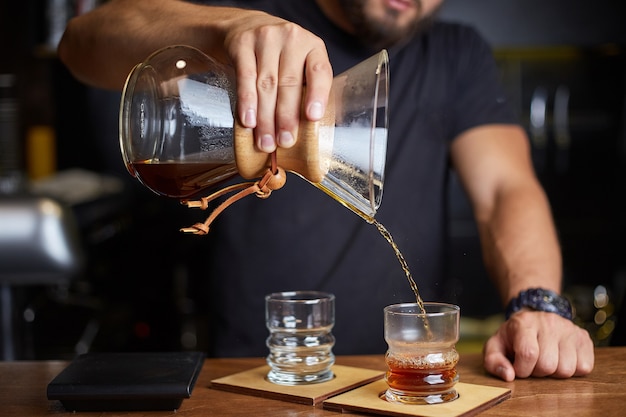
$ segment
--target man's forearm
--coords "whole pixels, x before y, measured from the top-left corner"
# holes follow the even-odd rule
[[[561,292],[562,261],[560,250],[548,203],[544,192],[537,185],[528,187],[523,190],[512,191],[501,197],[488,221],[479,225],[485,262],[490,273],[497,286],[504,304],[517,295],[522,290],[533,287],[539,287]]]
[[[168,0],[114,0],[104,4],[88,14],[74,18],[69,23],[59,46],[58,53],[60,58],[77,79],[87,84],[102,88],[120,90],[132,67],[143,60],[151,53],[165,46],[177,44],[184,44],[194,46],[221,60],[227,60],[223,49],[224,27],[235,18],[242,18],[240,10],[230,8],[210,7],[180,1]]]

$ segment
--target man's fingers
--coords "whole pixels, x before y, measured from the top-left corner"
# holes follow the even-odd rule
[[[304,58],[299,58],[301,52],[287,49],[281,53],[279,72],[276,109],[275,115],[276,125],[276,135],[279,147],[289,148],[294,145],[298,134],[298,130],[302,101],[302,94],[304,82],[304,75],[303,66]]]
[[[559,364],[559,368],[555,376],[566,378],[572,376],[583,376],[588,374],[594,369],[594,344],[588,332],[579,327],[572,337],[564,344],[568,346],[562,350],[561,360]]]
[[[308,120],[315,121],[322,119],[327,104],[333,76],[325,45],[321,39],[295,24],[282,21],[269,24],[241,33],[233,44],[237,46],[231,48],[231,57],[237,70],[237,114],[244,127],[253,128],[257,148],[266,152],[272,152],[279,146],[288,148],[294,145],[297,139],[300,118],[305,116]],[[304,101],[302,97],[304,84],[306,87],[306,97]],[[304,105],[304,115],[300,114]]]
[[[587,331],[564,319],[552,313],[536,312],[523,312],[514,315],[502,325],[496,334],[489,339],[485,346],[484,355],[484,362],[486,370],[508,381],[512,380],[516,377],[523,378],[531,376],[565,378],[586,375],[592,371],[594,364],[594,348],[593,343]]]
[[[594,369],[595,357],[595,349],[594,344],[588,332],[581,328],[579,330],[579,339],[576,344],[578,348],[577,365],[574,376],[581,376],[588,375]]]
[[[255,132],[256,143],[258,148],[265,152],[273,152],[276,148],[276,112],[280,72],[280,65],[281,51],[270,48],[261,51],[257,51],[257,83],[256,83],[258,98],[257,125]]]
[[[319,121],[324,115],[326,109],[333,80],[333,71],[330,63],[328,59],[326,50],[323,44],[320,48],[315,49],[310,52],[307,58],[307,64],[305,69],[306,83],[306,92],[304,104],[305,114],[308,120],[313,121]]]
[[[483,354],[484,366],[488,372],[506,381],[513,381],[515,378],[515,372],[511,363],[506,356],[506,347],[501,337],[497,334],[489,339],[485,345]]]
[[[253,51],[241,48],[235,58],[236,62],[235,68],[236,70],[237,94],[237,112],[240,122],[244,127],[251,128],[255,128],[257,124],[257,116],[258,102],[256,82],[257,78],[257,63]]]

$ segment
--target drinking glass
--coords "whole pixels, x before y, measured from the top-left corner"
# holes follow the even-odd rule
[[[335,340],[331,332],[334,322],[334,295],[316,291],[295,291],[273,293],[265,297],[266,307],[266,324],[270,334],[266,341],[269,351],[267,362],[271,369],[266,378],[271,382],[283,385],[298,385],[323,382],[333,378],[332,366],[335,360],[332,350]]]
[[[459,322],[460,310],[458,306],[449,303],[423,303],[423,310],[418,303],[395,304],[384,308],[384,336],[389,348],[385,357],[388,368],[385,378],[388,385],[384,397],[388,402],[407,404],[432,404],[448,402],[458,398],[458,394],[454,387],[459,378],[456,368],[459,358],[455,345],[459,338]]]

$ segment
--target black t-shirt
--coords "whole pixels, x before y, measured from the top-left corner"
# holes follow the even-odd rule
[[[383,307],[390,304],[415,301],[414,296],[392,249],[376,228],[295,175],[288,174],[287,184],[265,200],[247,197],[228,208],[214,223],[209,235],[198,239],[210,239],[210,248],[203,256],[203,277],[210,288],[207,308],[210,321],[211,354],[218,356],[267,355],[265,340],[268,334],[264,322],[264,295],[276,291],[315,289],[336,294],[335,354],[383,353],[386,347],[383,337]],[[446,186],[449,175],[449,145],[457,135],[470,128],[485,123],[516,123],[497,81],[497,72],[490,49],[473,29],[456,24],[438,22],[400,48],[390,50],[389,132],[384,192],[381,206],[376,217],[391,233],[407,261],[424,300],[445,301]],[[378,52],[367,47],[328,21],[313,0],[249,2],[255,6],[295,22],[325,39],[335,74],[340,73]]]

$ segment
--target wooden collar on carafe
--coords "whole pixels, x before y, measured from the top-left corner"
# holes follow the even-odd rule
[[[286,174],[284,170],[277,165],[277,161],[276,150],[270,155],[271,166],[260,179],[254,182],[246,182],[226,187],[208,196],[204,197],[199,200],[180,202],[191,208],[200,208],[203,210],[207,209],[209,202],[215,199],[234,191],[240,190],[239,192],[231,196],[224,201],[217,207],[213,211],[203,223],[197,223],[192,226],[180,229],[182,232],[191,233],[198,235],[206,235],[209,231],[209,226],[219,214],[232,204],[244,197],[253,194],[260,198],[266,199],[273,191],[283,187],[286,181]]]

